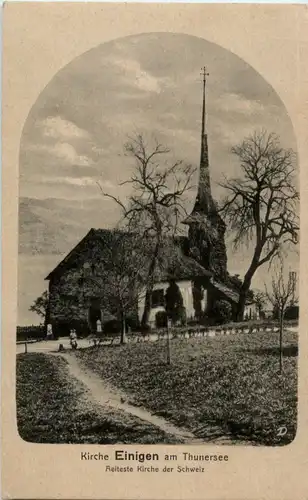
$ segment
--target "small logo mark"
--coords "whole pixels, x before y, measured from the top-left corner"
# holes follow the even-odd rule
[[[286,426],[282,426],[278,428],[277,436],[281,437],[285,436],[285,435],[287,432],[287,428]]]

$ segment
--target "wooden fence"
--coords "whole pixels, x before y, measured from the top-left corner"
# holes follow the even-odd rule
[[[276,322],[273,324],[265,323],[263,324],[256,324],[239,326],[219,326],[207,327],[203,326],[183,327],[170,328],[169,333],[166,328],[146,333],[132,332],[125,336],[125,343],[132,343],[153,342],[168,339],[183,339],[213,337],[223,335],[246,334],[253,334],[259,332],[273,333],[278,332],[279,329]],[[96,336],[94,335],[89,337],[89,343],[93,343],[93,345],[106,344],[117,344],[120,340],[120,335],[117,333],[111,335],[102,333]],[[297,323],[293,322],[286,322],[285,328],[292,328],[297,326]]]

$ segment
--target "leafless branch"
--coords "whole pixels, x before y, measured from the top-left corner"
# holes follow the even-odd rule
[[[147,285],[148,297],[153,285],[153,278],[163,245],[162,240],[167,236],[174,238],[179,228],[179,223],[186,211],[184,201],[185,195],[193,186],[193,177],[196,170],[190,165],[186,165],[181,161],[176,161],[169,164],[165,161],[171,151],[157,141],[152,147],[147,144],[143,136],[139,134],[128,141],[125,145],[125,153],[135,159],[135,168],[131,178],[124,181],[119,185],[130,185],[132,190],[125,204],[117,197],[105,192],[100,188],[103,195],[112,200],[121,208],[122,220],[130,232],[133,229],[137,231],[145,241],[150,236],[155,243],[152,248],[149,260]]]
[[[221,185],[225,190],[226,194],[220,206],[220,212],[232,233],[234,247],[239,248],[242,244],[253,246],[253,253],[251,261],[244,278],[242,292],[239,305],[239,310],[243,311],[245,295],[249,289],[253,275],[259,267],[267,263],[271,264],[274,259],[280,255],[283,247],[288,243],[296,244],[298,240],[299,223],[298,212],[299,195],[295,185],[295,168],[296,154],[291,150],[282,149],[277,135],[262,130],[245,139],[241,144],[232,148],[232,152],[239,160],[242,172],[242,177],[231,179],[225,179]]]

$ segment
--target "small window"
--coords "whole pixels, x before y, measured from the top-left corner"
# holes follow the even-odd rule
[[[151,304],[152,308],[160,307],[164,307],[165,305],[164,289],[159,289],[158,290],[154,290],[152,293],[152,297]]]
[[[96,266],[94,262],[92,261],[90,262],[84,262],[83,265],[83,272],[84,276],[90,276],[94,274],[95,274]]]

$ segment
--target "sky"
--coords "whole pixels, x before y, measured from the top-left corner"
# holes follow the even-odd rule
[[[98,180],[105,191],[124,200],[129,194],[129,184],[119,188],[119,183],[129,179],[134,167],[133,160],[124,154],[124,145],[130,137],[141,132],[150,145],[156,138],[170,149],[169,162],[180,160],[198,167],[200,156],[201,106],[201,67],[206,66],[209,73],[207,85],[207,125],[212,194],[218,201],[224,193],[219,185],[223,178],[237,176],[240,172],[238,161],[230,149],[256,130],[266,129],[279,135],[283,147],[297,149],[292,125],[283,103],[270,85],[250,66],[231,52],[199,38],[181,34],[155,33],[128,37],[100,45],[81,55],[59,71],[38,97],[30,111],[24,127],[20,145],[18,311],[18,325],[36,324],[40,319],[28,310],[33,301],[49,284],[44,279],[48,274],[91,228],[113,227],[118,221],[120,214],[114,201],[103,198],[97,184]],[[244,248],[234,253],[229,235],[227,239],[229,272],[243,276],[249,263],[252,248]],[[268,282],[270,274],[266,266],[258,271],[252,284],[255,288],[264,288],[264,282]],[[298,270],[298,256],[296,252],[289,252],[287,263],[291,270]],[[187,198],[187,210],[192,209],[196,193],[194,188]],[[197,173],[194,182],[197,187]]]

